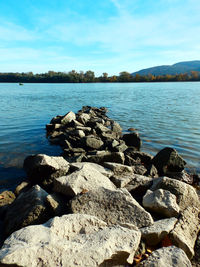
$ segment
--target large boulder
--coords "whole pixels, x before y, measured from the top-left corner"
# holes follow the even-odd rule
[[[186,163],[183,159],[177,152],[175,149],[168,147],[166,147],[157,153],[155,157],[152,160],[152,162],[156,167],[157,168],[160,175],[165,175],[169,172],[179,172],[183,170],[186,164]]]
[[[6,213],[6,215],[4,221],[5,235],[7,236],[11,234],[13,232],[28,225],[44,223],[46,221],[50,218],[51,218],[51,214],[49,214],[49,210],[47,209],[46,202],[46,198],[48,194],[47,192],[43,190],[40,186],[36,185],[31,188],[31,189],[24,193],[21,193],[16,199],[9,207],[9,208]]]
[[[119,226],[114,226],[108,227],[106,223],[100,220],[95,217],[82,214],[71,214],[60,217],[56,217],[43,225],[30,226],[13,233],[5,242],[0,252],[0,264],[3,266],[24,266],[40,267],[47,266],[51,267],[60,266],[70,267],[74,266],[81,267],[115,266],[120,265],[124,266],[128,263],[132,264],[134,255],[139,245],[141,234],[137,229],[130,229]]]
[[[141,267],[186,267],[190,267],[192,266],[190,261],[182,249],[178,248],[174,246],[170,246],[168,247],[164,247],[154,251],[153,252],[148,258],[148,259],[142,262],[138,265],[136,266]]]
[[[78,195],[70,201],[71,213],[80,213],[87,214],[95,216],[111,225],[113,224],[128,223],[133,224],[140,228],[141,227],[148,226],[153,224],[153,220],[150,214],[144,210],[134,198],[129,194],[127,190],[123,189],[114,190],[110,190],[102,187],[97,190],[89,191],[83,194]]]
[[[180,209],[176,201],[176,196],[173,194],[169,192],[171,191],[160,189],[158,189],[154,191],[148,190],[143,198],[143,206],[149,210],[153,212],[159,213],[161,215],[168,217],[178,216]]]
[[[70,165],[69,164],[63,157],[58,157],[48,156],[44,154],[39,154],[35,155],[32,155],[27,157],[24,161],[24,166],[23,166],[27,174],[28,179],[34,184],[39,184],[45,186],[51,185],[54,178],[67,174]]]
[[[195,189],[191,186],[190,185],[185,183],[171,178],[165,177],[161,177],[153,179],[153,184],[151,188],[149,189],[152,191],[154,191],[158,189],[162,189],[170,191],[171,193],[175,195],[177,199],[177,203],[179,206],[181,210],[183,210],[189,206],[194,206],[199,207],[199,198],[197,194]]]
[[[81,169],[74,172],[69,175],[60,177],[55,179],[54,182],[54,186],[53,188],[54,192],[62,193],[63,194],[70,197],[74,197],[76,195],[85,191],[94,190],[99,189],[97,188],[104,186],[105,188],[112,189],[110,190],[115,189],[115,188],[114,184],[110,181],[108,177],[100,173],[97,169],[92,167],[92,166],[85,164]]]
[[[74,112],[71,111],[69,112],[65,115],[63,117],[61,120],[61,124],[66,124],[70,122],[71,122],[71,121],[76,119],[76,116]]]

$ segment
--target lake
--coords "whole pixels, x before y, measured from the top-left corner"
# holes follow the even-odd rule
[[[55,115],[63,115],[71,110],[77,112],[83,105],[98,106],[96,107],[104,106],[109,109],[108,116],[112,118],[121,124],[124,131],[131,127],[136,128],[140,134],[143,142],[142,151],[148,152],[154,155],[161,149],[167,146],[170,146],[176,149],[188,163],[188,168],[192,171],[200,171],[200,82],[182,82],[180,83],[112,83],[76,84],[24,84],[22,87],[17,84],[5,83],[0,83],[0,97],[1,101],[0,110],[0,189],[5,187],[11,188],[25,175],[22,168],[24,158],[30,154],[43,153],[50,155],[59,155],[61,152],[60,147],[50,145],[46,138],[45,126]]]

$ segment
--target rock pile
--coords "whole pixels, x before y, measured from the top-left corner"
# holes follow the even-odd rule
[[[24,162],[24,168],[27,174],[27,181],[16,187],[15,194],[3,192],[0,196],[0,214],[3,225],[4,243],[0,251],[0,266],[74,266],[87,267],[158,266],[198,266],[199,262],[197,258],[199,246],[195,241],[199,242],[198,236],[200,221],[199,197],[196,190],[193,186],[193,176],[186,173],[184,167],[186,163],[174,149],[170,148],[162,149],[155,157],[140,151],[141,141],[137,133],[123,134],[120,125],[107,117],[105,108],[84,107],[77,114],[70,112],[65,115],[53,118],[47,126],[47,130],[50,142],[61,145],[63,149],[63,157],[51,157],[43,154],[33,155],[26,158]],[[9,196],[7,202],[5,196]],[[194,257],[195,261],[190,260]]]

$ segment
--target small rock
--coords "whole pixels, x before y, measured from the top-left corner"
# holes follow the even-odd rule
[[[143,198],[143,206],[151,211],[158,213],[167,217],[169,217],[178,216],[180,209],[176,202],[176,196],[169,191],[161,189],[158,189],[154,191],[148,190],[146,194]]]
[[[124,140],[127,146],[132,146],[136,148],[137,150],[141,150],[140,149],[142,143],[138,133],[133,132],[133,133],[128,134],[124,134],[123,136],[123,140]]]
[[[66,124],[72,121],[72,120],[76,120],[76,116],[74,112],[71,111],[69,112],[65,115],[63,117],[61,120],[61,124]]]
[[[143,261],[138,265],[136,266],[141,267],[190,267],[192,266],[191,263],[183,250],[174,246],[170,246],[168,247],[164,247],[154,251],[153,252],[148,258],[148,259]]]
[[[155,246],[158,244],[173,230],[176,223],[178,221],[177,218],[171,217],[173,218],[159,220],[155,222],[154,223],[152,226],[145,227],[140,229],[140,230],[142,234],[142,239],[145,240],[145,243],[150,246]]]
[[[88,157],[88,161],[93,162],[98,164],[102,164],[104,162],[113,162],[117,163],[124,164],[124,159],[125,161],[124,154],[121,152],[104,152],[91,156]]]
[[[97,137],[90,135],[92,136],[86,136],[85,139],[85,144],[88,149],[96,149],[96,150],[101,148],[102,147],[104,143],[102,142],[101,138]]]
[[[131,174],[129,175],[133,174],[133,170],[132,167],[125,165],[117,163],[111,162],[104,162],[103,164],[104,166],[112,171],[113,171],[114,175],[119,175],[119,176],[123,174]]]

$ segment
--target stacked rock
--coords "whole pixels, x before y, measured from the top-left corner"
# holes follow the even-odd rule
[[[119,124],[107,117],[105,108],[86,107],[82,108],[77,114],[70,112],[63,116],[57,116],[46,126],[50,142],[61,145],[63,149],[63,157],[52,157],[43,154],[31,155],[24,160],[24,168],[27,174],[27,181],[18,186],[15,191],[15,195],[12,200],[2,202],[2,208],[0,214],[4,227],[4,235],[6,239],[0,251],[0,266],[50,266],[109,267],[146,266],[185,267],[192,266],[190,260],[194,257],[193,266],[198,266],[199,244],[200,206],[199,198],[196,190],[193,186],[193,176],[188,174],[184,169],[186,163],[178,153],[173,148],[165,148],[153,156],[140,151],[141,141],[137,133],[122,134],[122,130]]]

